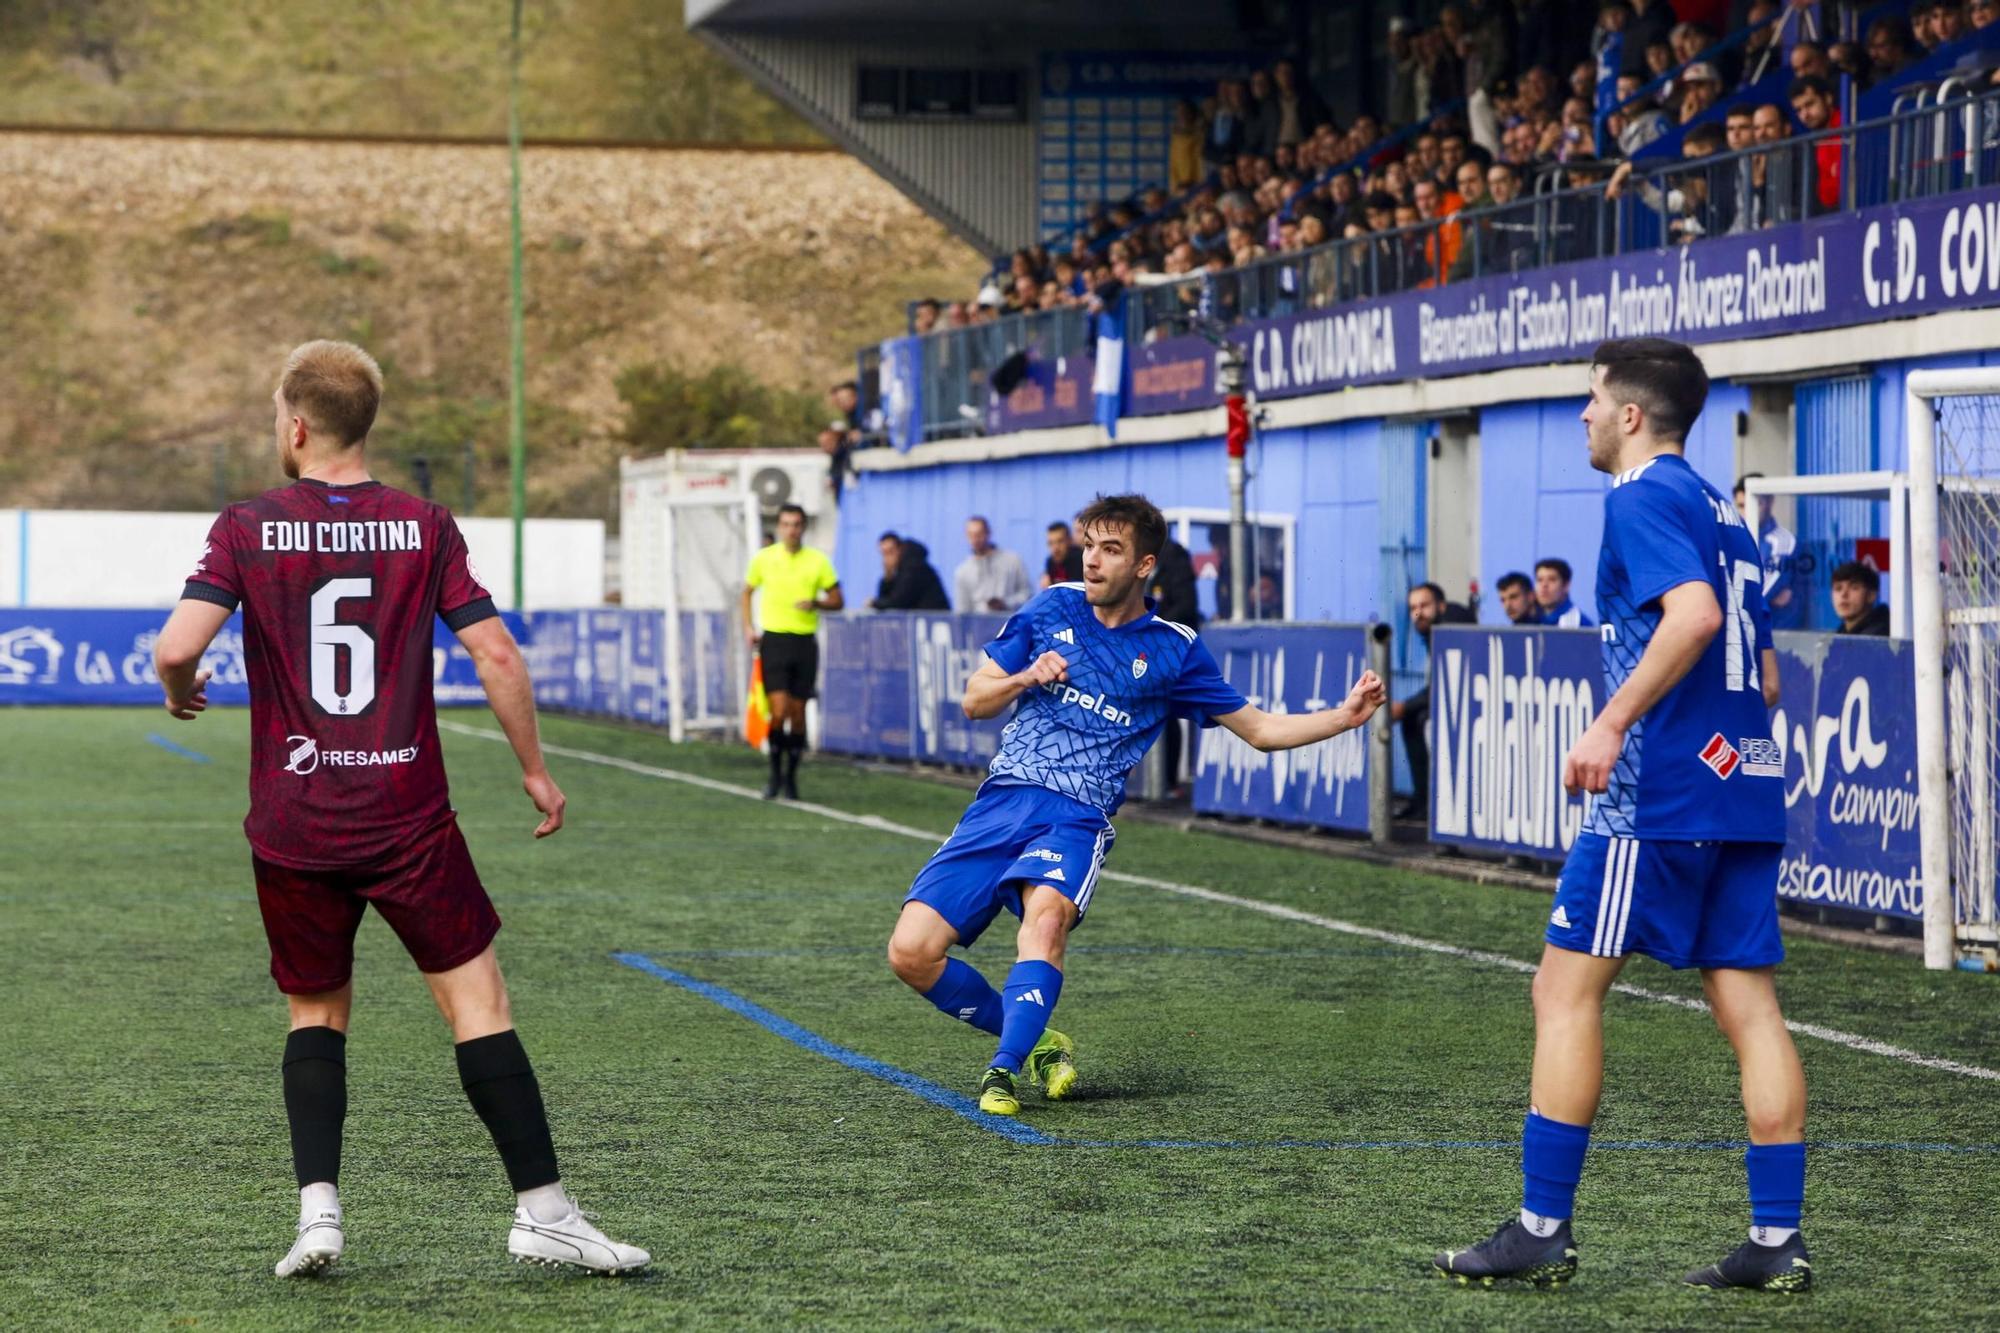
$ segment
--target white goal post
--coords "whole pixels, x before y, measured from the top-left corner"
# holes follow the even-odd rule
[[[1906,414],[1909,466],[1911,631],[1914,655],[1925,965],[1936,970],[1961,965],[1983,970],[2000,963],[2000,938],[1996,938],[1996,784],[2000,784],[2000,709],[1995,702],[2000,683],[2000,368],[1912,371],[1906,378]]]

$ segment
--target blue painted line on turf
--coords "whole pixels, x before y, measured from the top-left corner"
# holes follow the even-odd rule
[[[615,961],[686,990],[748,1020],[803,1049],[895,1086],[961,1117],[987,1131],[1021,1144],[1074,1148],[1251,1151],[1296,1150],[1325,1151],[1519,1151],[1520,1141],[1511,1139],[1418,1140],[1246,1139],[1078,1139],[1048,1134],[1013,1119],[982,1113],[973,1099],[888,1064],[845,1048],[723,987],[661,965],[645,954],[623,952],[610,955]],[[1910,1152],[1967,1155],[2000,1155],[2000,1144],[1966,1145],[1920,1142],[1822,1140],[1806,1144],[1813,1151],[1856,1152]],[[1740,1151],[1750,1146],[1747,1140],[1641,1140],[1595,1140],[1592,1150],[1657,1152]],[[690,956],[764,956],[756,951],[685,951]]]
[[[204,754],[184,747],[157,733],[148,734],[147,740],[168,752],[187,759],[193,762],[205,764],[211,762],[210,758]]]
[[[842,1047],[724,988],[655,963],[643,954],[618,953],[611,955],[616,961],[700,996],[752,1022],[806,1050],[890,1084],[957,1115],[983,1129],[1018,1143],[1047,1146],[1059,1140],[1013,1119],[982,1113],[973,1099],[895,1067]]]

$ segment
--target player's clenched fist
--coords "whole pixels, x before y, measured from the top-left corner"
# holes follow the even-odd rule
[[[1376,710],[1386,702],[1386,686],[1374,670],[1366,670],[1352,688],[1344,704],[1353,725],[1358,726],[1368,720]]]
[[[1607,791],[1610,776],[1622,749],[1623,733],[1612,728],[1600,719],[1586,730],[1565,758],[1562,784],[1571,796],[1587,793],[1602,794]]]
[[[1034,687],[1067,680],[1067,661],[1058,653],[1052,650],[1045,652],[1025,669],[1023,674],[1029,686]]]

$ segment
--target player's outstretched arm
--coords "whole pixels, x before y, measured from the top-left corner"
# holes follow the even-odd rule
[[[537,838],[548,836],[563,827],[566,798],[548,772],[540,746],[531,679],[517,645],[502,619],[493,615],[457,631],[457,636],[473,661],[492,709],[521,765],[524,789],[543,818],[534,833]]]
[[[1638,663],[1564,760],[1564,786],[1570,794],[1605,792],[1627,731],[1693,668],[1723,624],[1723,615],[1711,585],[1705,580],[1692,580],[1668,590],[1661,597],[1662,617]]]
[[[962,707],[968,719],[981,720],[996,716],[1010,706],[1019,695],[1028,689],[1067,680],[1067,661],[1056,652],[1048,650],[1021,672],[1009,673],[990,659],[968,681]]]
[[[1366,723],[1386,700],[1386,686],[1371,669],[1363,673],[1342,703],[1332,708],[1301,714],[1274,714],[1250,705],[1216,718],[1216,722],[1261,751],[1287,750],[1325,740]]]
[[[157,639],[154,651],[154,665],[165,695],[165,708],[178,720],[191,720],[207,707],[205,687],[211,673],[199,669],[199,664],[213,639],[230,617],[231,609],[199,598],[180,600]]]

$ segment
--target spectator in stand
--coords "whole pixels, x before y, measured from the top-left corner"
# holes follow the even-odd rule
[[[1431,700],[1428,684],[1407,699],[1391,703],[1391,720],[1397,723],[1404,742],[1412,779],[1413,795],[1396,808],[1396,819],[1424,818],[1428,814],[1430,769],[1427,736]],[[1426,581],[1409,590],[1407,601],[1411,630],[1429,647],[1433,627],[1440,623],[1473,623],[1473,617],[1463,608],[1449,604],[1440,585]]]
[[[1666,114],[1649,96],[1639,98],[1638,93],[1644,82],[1639,77],[1627,75],[1619,77],[1616,87],[1616,96],[1620,109],[1610,117],[1608,126],[1615,138],[1619,151],[1627,158],[1634,157],[1655,140],[1669,132],[1672,126]]]
[[[1849,561],[1837,566],[1831,573],[1831,594],[1834,611],[1841,623],[1836,634],[1887,637],[1890,633],[1890,609],[1879,602],[1880,582],[1877,570],[1862,561]]]
[[[1458,259],[1461,241],[1461,227],[1454,219],[1460,201],[1456,195],[1445,192],[1433,179],[1422,179],[1412,188],[1415,207],[1421,221],[1439,224],[1421,236],[1423,277],[1421,286],[1437,286],[1444,281]]]
[[[1734,505],[1755,535],[1764,560],[1763,593],[1773,628],[1798,628],[1802,623],[1802,603],[1795,595],[1797,538],[1776,521],[1772,511],[1773,499],[1768,495],[1760,497],[1755,515],[1751,514],[1747,501],[1747,481],[1762,478],[1762,473],[1748,473],[1738,480],[1733,491]]]
[[[1768,22],[1779,10],[1778,0],[1754,0],[1745,13],[1745,26],[1752,30],[1743,45],[1739,88],[1751,86],[1774,68],[1780,53],[1779,34],[1780,24]]]
[[[1866,84],[1871,86],[1897,76],[1915,62],[1914,37],[1907,20],[1902,15],[1888,15],[1877,19],[1868,26],[1865,44],[1868,63]]]
[[[1596,79],[1596,61],[1616,38],[1620,45],[1622,69],[1623,38],[1630,27],[1633,15],[1628,0],[1602,0],[1598,8],[1596,21],[1589,36],[1589,50],[1592,61],[1592,79]]]
[[[1809,40],[1800,42],[1790,50],[1790,65],[1794,79],[1817,78],[1831,84],[1836,74],[1826,50],[1819,42]]]
[[[1391,124],[1410,124],[1419,121],[1417,95],[1420,58],[1410,33],[1411,21],[1401,15],[1389,17],[1387,31],[1387,91],[1385,111]]]
[[[1568,561],[1555,557],[1546,557],[1535,564],[1535,598],[1541,614],[1541,623],[1546,626],[1574,628],[1590,628],[1594,623],[1571,601],[1570,590],[1573,570]]]
[[[878,540],[883,568],[876,595],[867,605],[874,610],[950,610],[940,576],[929,561],[927,547],[919,541],[902,538],[893,531],[885,531]]]
[[[1205,170],[1203,149],[1207,128],[1195,103],[1184,99],[1176,104],[1174,121],[1169,139],[1169,190],[1178,194],[1190,189],[1201,180]]]
[[[1278,111],[1273,98],[1272,78],[1268,71],[1260,69],[1253,72],[1248,79],[1246,128],[1243,140],[1242,154],[1268,157],[1277,147]]]
[[[1641,75],[1645,73],[1647,48],[1656,43],[1668,43],[1671,29],[1676,19],[1667,0],[1630,0],[1631,16],[1624,30],[1623,59],[1620,73],[1626,75]]]
[[[1331,122],[1324,103],[1300,76],[1296,64],[1287,58],[1273,65],[1274,100],[1278,110],[1276,139],[1273,146],[1299,144],[1307,140],[1319,126]]]
[[[938,325],[941,313],[940,303],[932,298],[924,298],[915,303],[912,314],[911,330],[914,335],[921,336],[934,331]]]
[[[1687,67],[1678,81],[1681,90],[1678,123],[1686,126],[1719,102],[1723,89],[1723,81],[1715,66],[1707,62],[1697,62]]]
[[[1482,221],[1480,268],[1482,272],[1515,272],[1534,263],[1538,242],[1537,232],[1531,215],[1506,211],[1518,198],[1521,186],[1519,172],[1509,163],[1496,162],[1487,171],[1487,188],[1497,215]]]
[[[1784,144],[1792,132],[1791,120],[1785,109],[1774,103],[1764,103],[1755,108],[1751,114],[1756,145],[1767,150],[1753,157],[1754,225],[1760,228],[1798,220],[1800,206],[1798,160],[1794,150]]]
[[[1970,25],[1973,30],[1981,30],[2000,19],[2000,0],[1972,0],[1970,7]]]
[[[1072,539],[1069,524],[1059,520],[1049,523],[1046,532],[1047,556],[1041,586],[1045,589],[1057,583],[1080,582],[1083,578],[1083,553]]]
[[[1970,30],[1965,13],[1958,0],[1939,0],[1931,9],[1931,34],[1934,50],[1955,42]]]
[[[1815,142],[1811,147],[1812,187],[1806,196],[1810,214],[1817,215],[1838,210],[1843,198],[1843,168],[1844,146],[1840,135],[1834,134]],[[1793,79],[1787,91],[1797,120],[1808,134],[1837,129],[1843,124],[1830,82],[1823,78],[1810,75]]]
[[[1189,240],[1199,259],[1204,259],[1210,255],[1227,252],[1227,231],[1223,215],[1219,207],[1203,207],[1197,215],[1196,228]]]
[[[1535,597],[1533,584],[1527,575],[1519,571],[1511,571],[1501,576],[1496,585],[1502,611],[1512,626],[1537,627],[1542,624],[1542,614]]]
[[[1211,169],[1218,169],[1226,163],[1231,164],[1242,150],[1249,131],[1249,111],[1244,85],[1238,81],[1226,79],[1219,83],[1215,110],[1207,125],[1202,148],[1202,157]]]
[[[989,522],[983,517],[975,515],[967,520],[966,533],[970,553],[957,569],[954,576],[955,606],[959,612],[987,612],[1010,613],[1029,600],[1031,590],[1023,564],[1018,556],[992,544]]]

